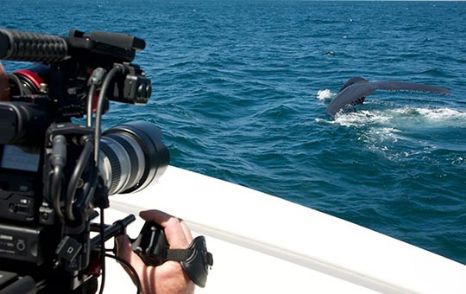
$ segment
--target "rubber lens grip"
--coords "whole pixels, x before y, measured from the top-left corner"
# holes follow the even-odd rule
[[[67,57],[68,46],[66,40],[62,37],[50,35],[5,29],[0,29],[0,59],[22,61],[30,61],[47,63],[51,63],[60,61]]]

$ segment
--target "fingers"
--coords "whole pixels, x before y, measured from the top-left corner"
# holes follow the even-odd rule
[[[128,266],[122,264],[124,269],[132,279],[134,284],[140,284],[143,293],[156,293],[152,291],[155,289],[153,284],[155,280],[155,267],[150,267],[145,265],[143,261],[132,251],[131,245],[127,236],[125,235],[120,235],[116,237],[116,246],[117,256],[124,260],[132,266],[138,275],[134,277],[134,273],[126,267]]]
[[[128,263],[131,264],[138,274],[139,277],[142,276],[143,272],[145,266],[143,262],[132,250],[130,242],[126,235],[121,235],[116,237],[116,255]],[[123,266],[126,271],[131,275],[132,273],[124,266]],[[136,277],[132,277],[133,279]]]
[[[163,289],[172,289],[170,294],[174,289],[176,293],[193,293],[194,285],[183,270],[180,263],[172,261],[168,261],[161,265],[156,267],[150,266],[146,266],[139,256],[133,252],[129,239],[126,235],[116,237],[116,244],[117,256],[121,258],[133,266],[136,271],[138,277],[135,277],[129,270],[125,268],[136,284],[138,278],[142,288],[142,293],[153,293],[161,291],[165,293]],[[183,249],[188,247],[192,241],[192,235],[190,230],[186,223],[179,219],[173,216],[158,210],[150,210],[139,213],[144,220],[154,222],[162,226],[170,248],[177,249],[175,248]]]
[[[191,244],[191,243],[193,239],[191,231],[184,221],[180,220],[180,223],[182,227],[184,234],[189,244]]]
[[[164,229],[165,234],[168,242],[171,248],[179,248],[181,249],[189,247],[192,240],[191,232],[185,223],[181,221],[177,218],[171,215],[161,211],[157,210],[146,210],[148,211],[143,211],[139,214],[144,220],[148,221],[152,221],[161,225]]]

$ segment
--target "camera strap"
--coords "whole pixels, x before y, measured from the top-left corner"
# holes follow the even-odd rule
[[[147,266],[157,266],[162,264],[167,261],[179,261],[183,269],[190,279],[197,285],[201,287],[205,286],[209,269],[213,264],[213,257],[211,253],[207,251],[205,236],[199,236],[194,239],[188,248],[184,249],[171,249],[168,244],[162,227],[156,223],[146,222],[137,238],[132,241],[132,249],[144,262]]]
[[[209,267],[213,265],[213,257],[211,253],[207,251],[206,244],[204,236],[197,236],[192,242],[190,246],[186,249],[167,249],[166,260],[179,261],[183,269],[192,281],[200,287],[204,287],[206,283],[208,272]]]

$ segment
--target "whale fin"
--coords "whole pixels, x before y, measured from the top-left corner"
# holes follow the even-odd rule
[[[340,92],[349,86],[356,83],[363,82],[369,82],[369,81],[363,78],[358,76],[359,77],[355,77],[351,78],[347,81],[345,83],[340,89],[339,92]]]
[[[392,91],[414,91],[427,92],[446,95],[449,93],[448,89],[442,87],[438,87],[429,85],[415,83],[395,81],[383,81],[381,82],[372,82],[372,84],[378,89]]]
[[[340,91],[328,106],[327,109],[327,113],[332,116],[335,116],[338,111],[348,105],[362,104],[366,96],[370,95],[378,89],[392,91],[416,91],[433,93],[447,95],[449,90],[445,88],[422,84],[396,81],[390,81],[370,82],[361,77],[355,77],[348,80],[342,87]]]

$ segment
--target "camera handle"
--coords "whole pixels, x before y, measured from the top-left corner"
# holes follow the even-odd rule
[[[102,242],[106,242],[110,239],[122,234],[126,232],[126,227],[136,219],[134,215],[131,214],[126,217],[113,223],[112,225],[106,225],[104,230],[103,235],[101,234],[91,239],[90,246],[91,250],[95,250],[99,247]],[[100,224],[93,223],[91,226],[91,231],[100,232]]]
[[[132,249],[143,261],[147,266],[158,266],[169,260],[180,262],[181,267],[191,280],[197,285],[201,287],[205,287],[209,269],[213,264],[213,255],[207,251],[205,236],[199,236],[194,239],[188,248],[184,249],[171,249],[168,243],[163,229],[159,224],[152,222],[146,222],[143,227],[138,237],[132,241]]]

